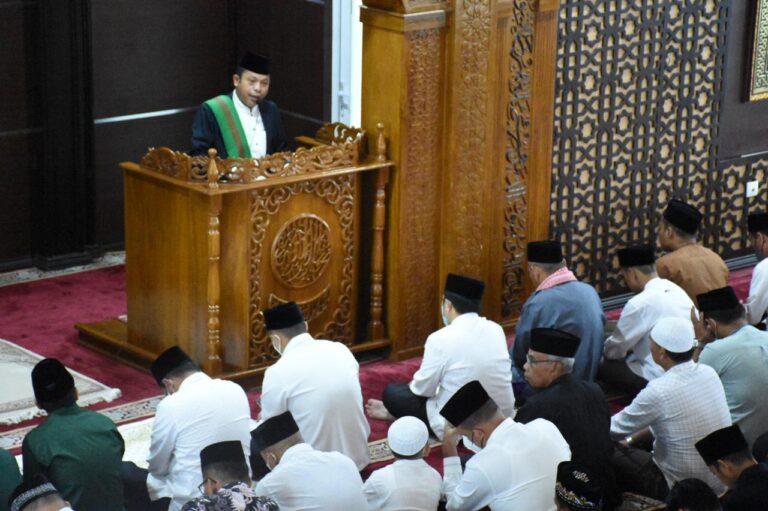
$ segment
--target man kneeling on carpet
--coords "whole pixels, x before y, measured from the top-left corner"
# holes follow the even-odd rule
[[[479,381],[472,381],[457,391],[439,412],[445,419],[445,434],[443,443],[444,487],[447,511],[472,511],[488,506],[493,510],[522,510],[555,511],[555,490],[557,467],[560,462],[570,460],[571,453],[568,445],[555,425],[544,419],[537,419],[523,425],[504,416]],[[463,472],[457,450],[457,444],[463,434],[482,450],[469,459]]]
[[[512,389],[511,359],[508,352],[505,335],[500,325],[479,315],[482,308],[482,300],[485,284],[479,280],[455,274],[448,274],[445,283],[441,311],[445,327],[429,335],[426,341],[422,363],[410,382],[390,384],[386,386],[381,400],[369,399],[366,405],[367,415],[373,419],[393,421],[396,417],[413,416],[423,420],[437,438],[442,439],[444,422],[439,413],[440,409],[461,386],[473,380],[480,380],[506,417],[514,416],[514,397]]]
[[[355,463],[349,458],[338,452],[323,452],[316,450],[304,440],[297,424],[290,412],[285,412],[261,423],[252,433],[258,444],[262,446],[261,455],[271,472],[260,480],[255,489],[256,495],[267,496],[275,500],[281,511],[308,510],[306,509],[365,511],[369,508],[363,493],[363,483]]]
[[[277,504],[270,498],[256,496],[251,486],[251,481],[242,445],[239,441],[225,441],[209,445],[200,452],[200,460],[202,472],[202,482],[199,487],[204,496],[191,500],[184,505],[181,511],[274,511],[278,510]]]
[[[423,460],[429,453],[429,435],[426,425],[416,417],[406,416],[395,421],[388,430],[388,444],[396,460],[395,462],[374,472],[364,484],[364,493],[372,510],[395,511],[405,509],[413,511],[434,511],[439,504],[442,487],[442,479],[439,473]]]
[[[11,495],[8,503],[10,511],[74,511],[54,486],[44,477],[40,475],[36,475],[17,486]],[[105,500],[106,505],[110,500]]]
[[[245,453],[250,451],[250,408],[246,394],[240,386],[230,381],[211,378],[200,370],[191,358],[175,345],[162,353],[152,365],[151,371],[157,382],[168,394],[158,405],[153,424],[147,470],[140,469],[131,463],[123,463],[123,476],[125,484],[126,506],[128,510],[162,510],[179,511],[186,502],[199,495],[197,487],[200,479],[200,451],[212,442],[235,440],[240,442]]]
[[[123,486],[120,470],[124,447],[124,442],[114,423],[104,415],[81,408],[76,404],[77,394],[73,377],[58,359],[43,359],[32,369],[32,383],[37,405],[48,413],[48,417],[39,425],[27,434],[23,441],[22,448],[24,480],[30,482],[37,475],[44,475],[78,511],[123,511]]]

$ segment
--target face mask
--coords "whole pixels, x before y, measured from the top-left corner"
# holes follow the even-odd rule
[[[67,506],[68,507],[60,508],[60,511],[74,511],[71,507]]]
[[[265,464],[270,471],[273,471],[276,465],[276,464],[269,463],[271,458],[268,454],[267,459],[265,459]]]
[[[448,317],[445,311],[445,303],[444,301],[441,305],[441,313],[443,322],[445,326],[448,326],[450,322]]]
[[[275,336],[272,336],[271,339],[273,348],[277,353],[277,354],[281,356],[282,354],[282,350],[280,347],[280,342],[279,337]]]

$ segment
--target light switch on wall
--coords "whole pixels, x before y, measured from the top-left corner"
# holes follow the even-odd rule
[[[747,183],[746,190],[746,198],[750,198],[754,197],[758,195],[759,186],[758,185],[758,181],[754,180],[756,181],[751,181]]]

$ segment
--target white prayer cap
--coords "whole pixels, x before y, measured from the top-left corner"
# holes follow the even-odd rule
[[[666,317],[660,319],[653,328],[650,335],[654,342],[669,352],[678,353],[684,353],[692,349],[696,343],[693,325],[689,319],[677,317]]]
[[[390,448],[393,452],[403,456],[410,456],[415,454],[422,450],[428,441],[429,435],[428,431],[424,423],[415,417],[411,416],[405,416],[396,420],[390,427],[388,431],[388,441]]]

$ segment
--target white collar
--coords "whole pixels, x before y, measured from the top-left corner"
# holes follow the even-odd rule
[[[284,355],[297,346],[298,346],[314,339],[309,333],[304,333],[296,336],[291,339],[286,346],[283,351],[283,355]]]
[[[241,101],[238,95],[236,90],[233,90],[232,94],[233,102],[236,108],[236,109],[240,110],[249,115],[256,117],[260,116],[259,106],[258,104],[252,109],[250,108]]]
[[[199,371],[184,379],[178,388],[177,392],[179,392],[186,387],[190,387],[193,386],[199,382],[206,381],[211,379],[208,375],[201,371]]]
[[[480,316],[474,312],[467,313],[461,314],[455,318],[450,324],[450,326],[459,325],[470,322],[475,320]]]

